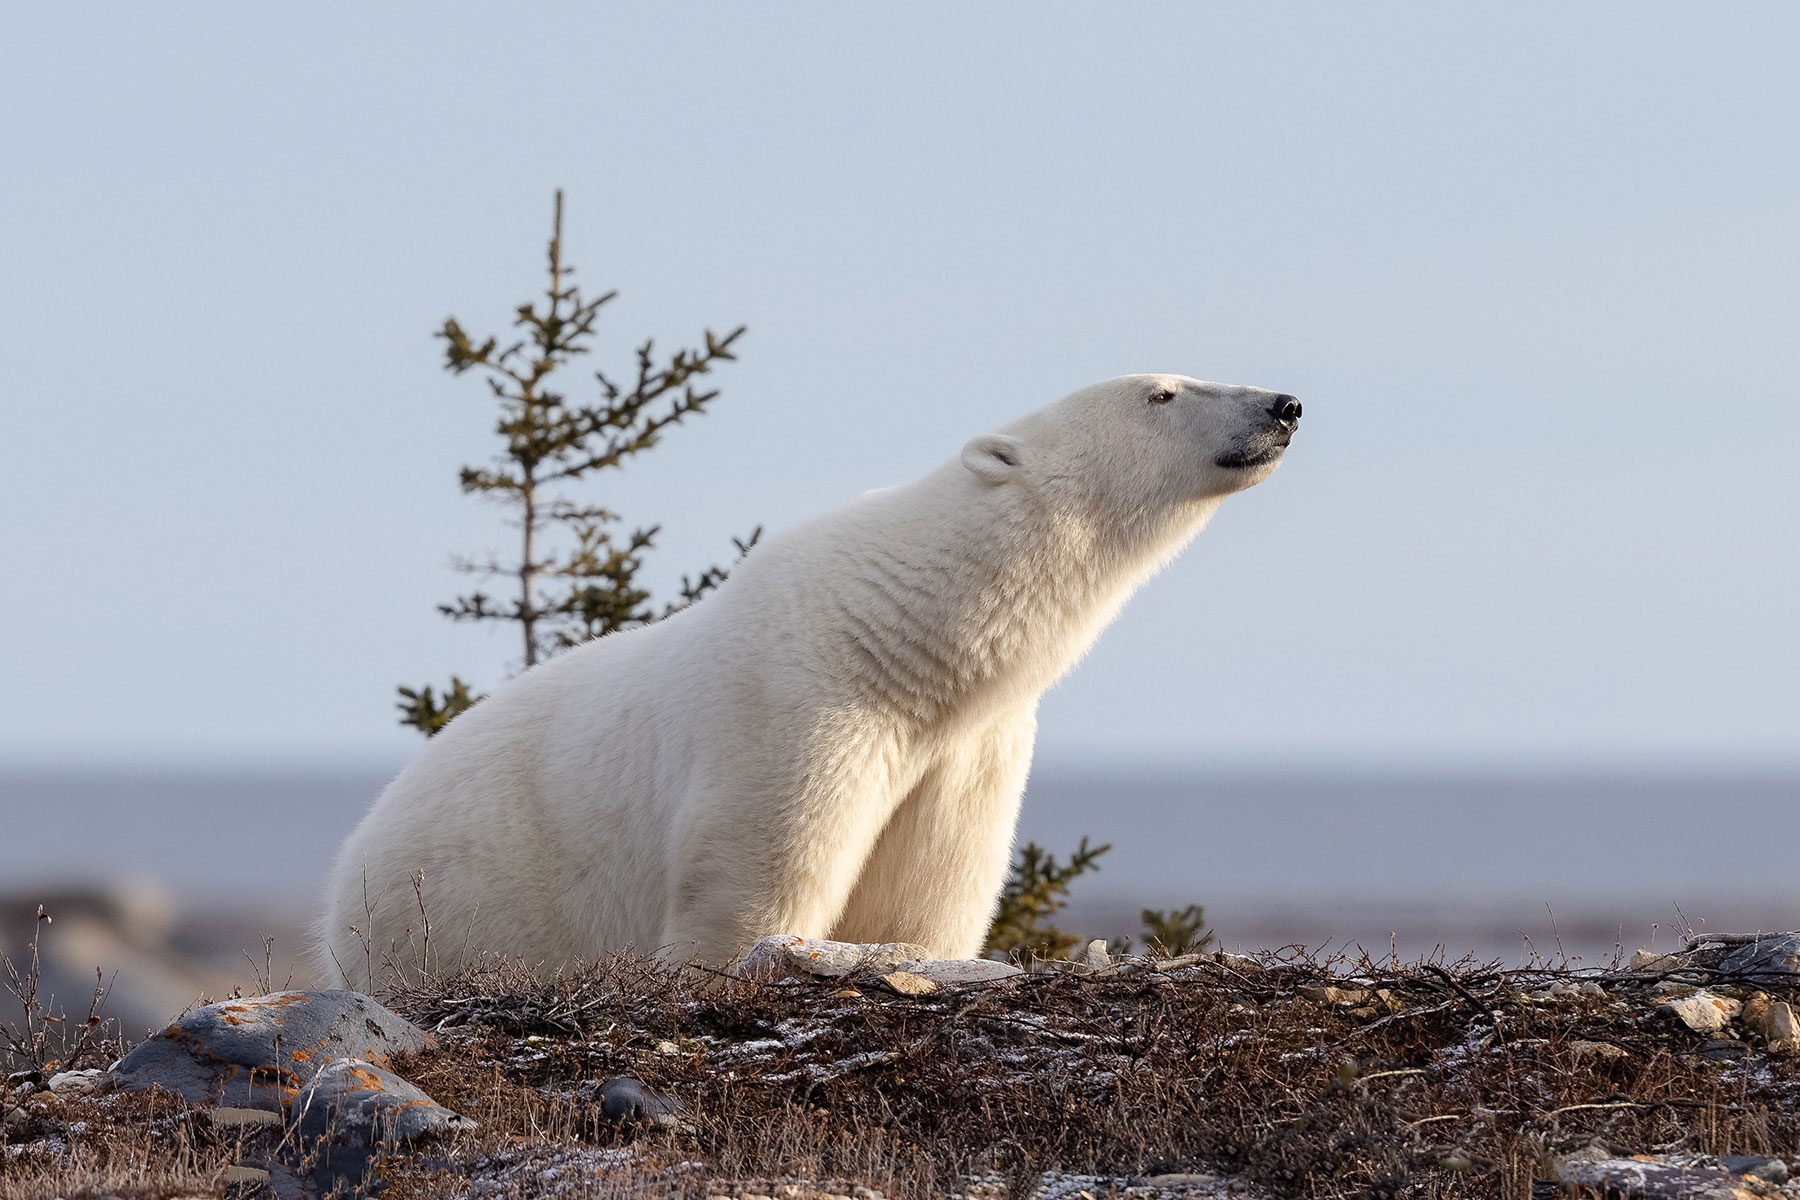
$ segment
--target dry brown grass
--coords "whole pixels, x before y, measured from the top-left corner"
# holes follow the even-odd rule
[[[236,1143],[187,1114],[181,1102],[160,1093],[73,1098],[42,1095],[22,1107],[29,1119],[8,1125],[0,1152],[0,1200],[49,1200],[53,1197],[115,1196],[128,1200],[175,1196],[216,1197],[225,1195],[225,1171],[236,1159]]]
[[[1318,962],[1293,953],[1254,961],[1217,955],[1174,970],[1139,969],[1097,976],[1048,971],[1007,986],[913,997],[822,981],[763,984],[682,972],[624,957],[544,980],[517,964],[498,963],[396,987],[389,1003],[442,1035],[440,1047],[399,1063],[400,1070],[443,1103],[479,1119],[482,1129],[385,1165],[392,1195],[644,1195],[775,1194],[782,1183],[810,1182],[800,1193],[876,1188],[890,1198],[946,1196],[995,1171],[1013,1183],[990,1194],[1026,1195],[1047,1170],[1129,1178],[1199,1170],[1226,1173],[1267,1196],[1527,1196],[1557,1156],[1597,1144],[1616,1153],[1790,1153],[1800,1142],[1800,1062],[1750,1043],[1712,1046],[1654,1006],[1657,977],[1613,971],[1505,970],[1475,964]],[[590,1093],[596,1081],[627,1073],[684,1105],[679,1127],[620,1130],[602,1122]],[[125,1121],[112,1159],[82,1167],[92,1180],[150,1178],[159,1159]],[[198,1194],[209,1194],[220,1150],[181,1126],[188,1143],[163,1143]],[[49,1195],[15,1166],[0,1161],[0,1197]],[[1543,998],[1547,986],[1596,982],[1604,993]],[[1346,1004],[1318,990],[1328,985],[1358,989]]]
[[[626,958],[541,983],[515,966],[497,965],[400,989],[393,1003],[428,1024],[446,1023],[446,1043],[408,1068],[439,1099],[485,1118],[490,1128],[596,1146],[619,1146],[629,1137],[603,1127],[579,1095],[583,1082],[630,1073],[686,1104],[691,1131],[645,1133],[639,1146],[703,1162],[716,1179],[856,1179],[902,1195],[945,1195],[960,1178],[997,1168],[1022,1179],[1050,1170],[1137,1176],[1202,1168],[1226,1171],[1273,1194],[1304,1196],[1523,1196],[1553,1156],[1598,1143],[1622,1152],[1776,1153],[1800,1143],[1800,1071],[1791,1057],[1703,1058],[1700,1038],[1653,1006],[1656,978],[1613,971],[1505,971],[1480,965],[1323,963],[1294,955],[1258,961],[1212,958],[1173,972],[1143,970],[1100,976],[1045,972],[1008,987],[907,998],[820,982],[764,985],[679,974]],[[1325,1004],[1303,993],[1354,974],[1367,1003]],[[1607,994],[1534,999],[1549,984],[1595,981]],[[1612,1058],[1584,1042],[1619,1047]]]

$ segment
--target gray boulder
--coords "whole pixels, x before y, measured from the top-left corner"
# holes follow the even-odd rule
[[[1736,941],[1726,951],[1717,966],[1721,971],[1746,977],[1755,982],[1765,985],[1785,986],[1800,982],[1800,931],[1770,934],[1758,934]]]
[[[333,990],[283,992],[214,1004],[190,1011],[124,1056],[109,1072],[109,1085],[120,1090],[163,1089],[196,1104],[280,1110],[292,1104],[306,1085],[327,1063],[351,1057],[384,1069],[391,1066],[391,1055],[422,1049],[433,1043],[430,1035],[359,992]]]

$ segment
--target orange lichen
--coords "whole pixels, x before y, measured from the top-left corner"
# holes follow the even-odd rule
[[[346,1073],[368,1089],[375,1091],[385,1091],[381,1078],[373,1072],[360,1067],[350,1067]]]

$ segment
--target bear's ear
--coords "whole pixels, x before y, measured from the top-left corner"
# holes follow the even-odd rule
[[[962,450],[961,461],[970,471],[989,484],[1000,484],[1010,477],[1023,460],[1023,448],[1018,439],[1002,434],[984,434],[971,440]]]

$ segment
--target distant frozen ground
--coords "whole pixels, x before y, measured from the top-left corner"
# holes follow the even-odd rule
[[[1602,959],[1616,944],[1672,946],[1683,921],[1704,929],[1800,928],[1800,904],[1785,848],[1800,843],[1800,775],[1685,775],[1318,772],[1282,775],[1041,771],[1028,792],[1020,834],[1064,855],[1083,834],[1115,844],[1100,873],[1078,881],[1066,924],[1103,936],[1134,930],[1138,908],[1202,902],[1226,946],[1358,944],[1372,952],[1418,954],[1441,942],[1454,958],[1465,952],[1517,961],[1528,949]],[[336,847],[387,779],[382,769],[102,772],[71,766],[63,770],[0,771],[0,803],[11,827],[0,841],[0,896],[122,880],[149,880],[168,890],[196,938],[210,925],[293,929],[302,924]]]

